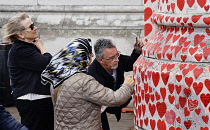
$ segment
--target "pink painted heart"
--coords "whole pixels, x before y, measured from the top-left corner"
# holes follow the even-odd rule
[[[202,74],[204,69],[202,68],[195,68],[193,71],[194,76],[196,79]]]
[[[174,125],[175,120],[176,116],[176,113],[172,110],[168,111],[166,111],[165,116],[166,122],[169,124]]]

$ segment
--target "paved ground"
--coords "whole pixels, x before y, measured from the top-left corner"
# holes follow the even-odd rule
[[[134,130],[133,115],[133,113],[129,113],[126,112],[122,113],[122,116],[120,121],[118,123],[116,120],[115,116],[111,114],[108,114],[108,118],[110,125],[111,130]],[[6,107],[6,108],[12,115],[16,120],[20,121],[20,117],[16,108],[14,107]]]

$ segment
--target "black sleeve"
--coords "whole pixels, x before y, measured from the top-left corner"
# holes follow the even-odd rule
[[[25,48],[21,48],[17,49],[16,55],[17,53],[17,61],[20,67],[25,69],[33,71],[42,72],[48,64],[50,61],[52,57],[53,56],[49,53],[44,53],[43,55],[35,48],[31,48],[23,47]]]
[[[132,71],[133,69],[133,65],[134,63],[141,54],[142,53],[137,53],[135,52],[137,51],[133,50],[130,56],[125,55],[121,55],[119,58],[121,59],[118,59],[122,62],[123,68],[124,71],[129,72],[127,71]]]

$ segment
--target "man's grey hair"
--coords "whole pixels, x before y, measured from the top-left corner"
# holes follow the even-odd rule
[[[116,47],[112,42],[110,39],[98,39],[95,44],[94,47],[95,54],[96,58],[102,58],[104,54],[103,55],[103,50],[107,48],[112,48]]]

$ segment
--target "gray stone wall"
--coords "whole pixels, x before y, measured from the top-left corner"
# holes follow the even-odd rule
[[[34,22],[39,29],[40,37],[43,41],[47,49],[53,54],[60,50],[64,45],[68,43],[69,39],[77,37],[87,37],[91,38],[94,44],[95,40],[102,38],[108,38],[112,39],[117,46],[119,50],[125,54],[130,54],[133,47],[133,43],[135,42],[135,36],[131,34],[135,32],[138,36],[142,37],[143,31],[143,11],[144,9],[142,0],[58,0],[5,0],[0,0],[0,31],[2,30],[2,26],[6,23],[9,18],[13,16],[19,12],[27,12]],[[4,35],[0,33],[0,39]]]

